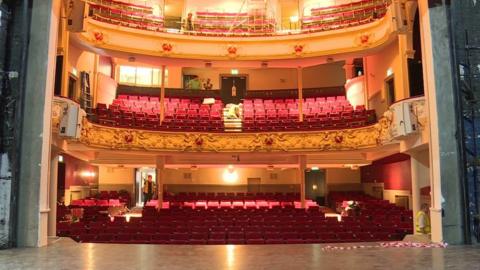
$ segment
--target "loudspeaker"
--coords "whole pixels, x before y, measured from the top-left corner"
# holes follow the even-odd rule
[[[65,137],[79,139],[81,135],[82,125],[83,118],[86,118],[86,114],[84,110],[80,108],[79,104],[72,101],[68,101],[65,105],[63,110],[63,114],[61,116],[59,130],[59,134],[61,137]]]
[[[83,1],[79,0],[67,0],[67,12],[66,16],[67,30],[73,32],[85,32],[85,27],[84,23],[86,17],[88,5]]]

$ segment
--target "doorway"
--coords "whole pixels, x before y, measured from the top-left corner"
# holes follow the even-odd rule
[[[325,170],[311,170],[305,172],[305,192],[306,198],[316,201],[320,205],[325,205]]]
[[[387,105],[389,106],[396,102],[395,92],[395,88],[394,77],[392,74],[385,79],[385,88]]]
[[[156,170],[153,168],[138,168],[140,169],[136,169],[135,180],[135,205],[138,207],[143,207],[144,205],[144,199],[143,188],[148,175],[151,175],[154,186],[158,186],[156,184]]]
[[[231,103],[235,104],[239,104],[245,96],[247,89],[247,75],[221,75],[220,82],[220,93],[223,103],[227,104]]]
[[[396,195],[395,198],[395,205],[401,207],[403,207],[405,209],[409,209],[409,196],[401,195]]]
[[[249,192],[256,193],[261,191],[261,178],[247,178],[247,191]]]

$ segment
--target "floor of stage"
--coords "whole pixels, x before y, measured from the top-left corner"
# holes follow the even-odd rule
[[[79,244],[67,238],[60,238],[46,247],[40,248],[33,248],[0,250],[0,269],[73,269],[77,270],[90,269],[109,269],[113,270],[128,269],[166,269],[170,270],[183,269],[219,269],[223,270],[232,269],[293,269],[297,270],[312,269],[428,269],[440,270],[445,269],[480,269],[480,247],[470,246],[449,246],[445,248],[385,248],[375,247],[347,250],[325,250],[326,245],[315,244],[295,245],[240,245],[236,246],[228,245],[206,246],[170,245],[131,245],[109,244]],[[337,244],[329,246],[358,246],[362,244]],[[375,242],[364,245],[377,245]]]

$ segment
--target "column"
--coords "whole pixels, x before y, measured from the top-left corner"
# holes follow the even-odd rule
[[[463,230],[463,206],[459,173],[461,168],[459,162],[460,158],[456,136],[455,98],[453,92],[453,80],[452,75],[454,71],[450,65],[451,61],[450,35],[446,12],[446,7],[442,4],[429,7],[429,1],[418,1],[419,8],[423,71],[425,92],[429,117],[429,125],[430,135],[429,146],[431,201],[430,215],[432,226],[432,241],[445,241],[451,244],[464,244]],[[440,126],[449,128],[438,129]],[[445,203],[441,204],[444,198]]]
[[[414,215],[419,212],[422,204],[421,197],[421,189],[430,185],[429,160],[429,154],[428,149],[421,151],[414,151],[407,153],[410,155],[411,169],[412,193],[412,210]],[[414,219],[414,233],[416,226],[416,219]]]
[[[164,172],[165,168],[165,160],[166,160],[165,156],[157,156],[155,160],[156,162],[156,170],[157,190],[157,196],[158,200],[157,209],[161,209],[163,204],[163,185],[165,176]]]
[[[399,54],[401,62],[401,76],[400,80],[401,80],[403,87],[403,95],[402,97],[398,97],[397,100],[403,99],[409,97],[410,95],[409,73],[408,66],[408,58],[413,56],[411,50],[409,49],[408,42],[408,36],[405,32],[405,34],[399,34],[398,37],[398,46]]]
[[[160,125],[161,125],[164,119],[165,111],[165,72],[166,66],[164,65],[162,65],[161,72],[161,83],[160,102]]]
[[[346,80],[352,79],[352,78],[356,77],[355,70],[355,65],[353,63],[353,59],[349,59],[345,61],[345,65],[343,67],[345,71]]]
[[[298,172],[300,183],[300,185],[301,207],[304,208],[306,207],[305,196],[305,181],[306,161],[306,156],[304,155],[302,155],[298,157]]]
[[[69,44],[70,34],[67,30],[66,20],[61,20],[59,28],[61,32],[59,36],[60,36],[60,40],[58,42],[58,52],[63,55],[63,61],[62,65],[63,67],[62,82],[61,95],[67,97],[68,95],[69,73],[69,63],[68,59],[69,55]],[[66,12],[67,6],[63,5],[60,10],[62,17],[66,18],[67,10]]]
[[[49,209],[50,209],[48,217],[48,237],[56,237],[57,208],[57,204],[58,170],[59,155],[56,151],[52,151],[52,155],[50,167],[50,172],[49,195]]]
[[[299,102],[298,106],[299,112],[299,121],[302,122],[303,122],[303,82],[302,67],[298,66],[300,67],[297,67],[297,75],[298,93],[298,98]]]
[[[362,59],[363,63],[363,67],[364,83],[364,105],[367,110],[369,109],[369,85],[368,81],[369,77],[368,69],[368,59],[367,57],[363,57]]]
[[[60,17],[61,0],[45,0],[43,1],[33,1],[31,16],[30,40],[28,50],[28,62],[25,82],[23,104],[24,109],[21,116],[22,133],[19,139],[21,140],[20,159],[21,169],[19,173],[18,206],[17,211],[18,215],[16,233],[18,247],[35,247],[47,245],[49,204],[48,195],[48,187],[50,167],[51,127],[52,101],[54,85],[54,75],[56,55],[58,24]]]

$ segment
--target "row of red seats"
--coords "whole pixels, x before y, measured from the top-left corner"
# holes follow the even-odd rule
[[[142,11],[147,14],[152,14],[153,10],[154,9],[150,6],[144,5],[137,3],[129,3],[124,1],[110,0],[90,0],[97,4],[99,4],[109,6],[114,6],[127,10],[133,10]]]
[[[300,197],[300,193],[296,192],[236,192],[178,192],[177,194],[171,193],[165,194],[165,198],[169,200],[173,200],[177,199],[185,201],[192,200],[215,200],[213,199],[222,200],[241,200],[245,199],[252,200],[267,200],[274,199],[280,201],[289,201],[298,200]]]
[[[311,12],[311,16],[306,16],[302,18],[302,30],[308,30],[313,31],[333,29],[343,28],[355,25],[363,24],[371,22],[384,16],[386,13],[389,3],[388,1],[370,0],[348,4],[351,6],[334,6],[312,9]]]
[[[210,209],[214,208],[231,209],[229,208],[238,209],[260,209],[267,208],[265,209],[280,208],[301,208],[301,201],[280,201],[270,200],[272,201],[259,200],[253,201],[255,200],[225,200],[217,201],[219,200],[199,201],[191,200],[181,201],[177,200],[173,202],[164,202],[162,208],[180,208],[203,209]],[[306,200],[305,207],[308,209],[318,209],[319,206],[314,202],[310,200]],[[155,205],[158,203],[152,200],[151,205]]]
[[[80,199],[78,200],[72,200],[70,204],[72,206],[80,206],[78,207],[87,206],[121,206],[125,204],[120,201],[120,199]]]
[[[243,108],[243,127],[245,131],[255,131],[259,130],[263,131],[274,130],[299,130],[353,128],[363,126],[374,122],[375,116],[374,110],[366,111],[363,105],[353,108],[344,96],[328,97],[307,98],[303,100],[304,104],[303,111],[304,121],[300,123],[299,118],[298,99],[256,99],[244,101]]]
[[[296,209],[290,210],[210,210],[162,210],[158,213],[154,208],[144,208],[144,214],[148,212],[157,213],[159,216],[146,215],[141,218],[130,218],[129,222],[124,218],[115,217],[114,222],[82,222],[71,224],[60,224],[57,228],[59,236],[69,236],[78,241],[85,242],[134,243],[173,244],[282,244],[307,243],[346,242],[354,242],[399,240],[407,233],[411,231],[412,223],[408,222],[393,223],[388,221],[378,222],[364,221],[354,218],[346,218],[340,222],[335,218],[325,218],[322,212]]]
[[[334,114],[326,116],[311,114],[305,116],[303,122],[299,121],[296,111],[290,112],[287,118],[285,115],[276,115],[275,119],[272,114],[269,118],[263,118],[262,116],[249,120],[245,119],[242,126],[244,131],[288,131],[303,130],[307,131],[311,130],[334,129],[355,128],[373,124],[375,121],[375,113],[372,109],[371,111],[367,111],[357,114],[350,113]]]

